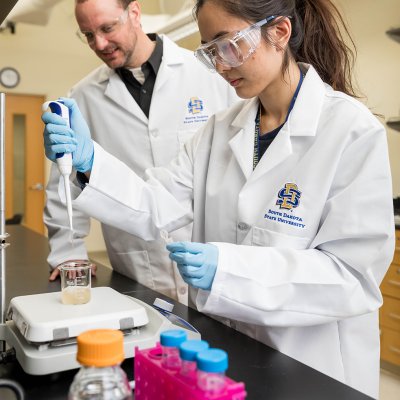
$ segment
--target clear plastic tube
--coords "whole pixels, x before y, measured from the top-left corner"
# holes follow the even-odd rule
[[[181,360],[179,352],[179,346],[187,339],[187,335],[185,331],[181,330],[168,330],[161,333],[160,338],[160,342],[162,350],[162,366],[167,369],[179,370],[181,367]]]
[[[217,395],[224,391],[226,385],[225,372],[228,367],[228,356],[225,351],[218,349],[210,349],[197,353],[197,386],[208,395]]]
[[[208,342],[201,340],[189,340],[182,343],[179,348],[180,357],[182,362],[180,373],[186,380],[196,381],[196,377],[197,365],[196,360],[197,354],[209,348]]]

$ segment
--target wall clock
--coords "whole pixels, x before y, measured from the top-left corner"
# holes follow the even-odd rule
[[[0,70],[0,84],[5,87],[8,88],[12,88],[16,87],[19,83],[20,81],[20,77],[19,72],[15,69],[11,67],[6,67]]]

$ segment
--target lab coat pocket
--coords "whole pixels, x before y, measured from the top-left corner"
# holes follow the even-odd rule
[[[154,284],[150,267],[149,257],[147,251],[133,251],[124,253],[118,252],[109,252],[109,256],[111,264],[114,270],[150,288],[154,288]]]
[[[178,140],[180,148],[181,149],[187,141],[191,139],[194,135],[196,131],[197,130],[182,130],[178,131]]]
[[[290,248],[300,250],[307,249],[311,242],[310,238],[289,235],[264,229],[258,227],[254,227],[252,237],[252,244],[256,246],[262,246],[284,248]]]

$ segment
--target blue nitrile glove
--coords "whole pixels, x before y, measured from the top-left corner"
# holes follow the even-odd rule
[[[72,153],[72,160],[74,168],[78,171],[83,172],[89,171],[92,169],[94,153],[94,147],[88,126],[81,113],[74,99],[66,98],[59,98],[70,110],[70,120],[71,128],[67,127],[65,122],[61,117],[54,113],[48,112],[43,113],[42,119],[45,124],[44,135],[44,139],[45,153],[48,159],[52,161],[56,161],[56,153]]]
[[[218,247],[212,244],[206,244],[191,242],[176,242],[167,244],[167,248],[170,252],[169,257],[177,263],[179,271],[184,281],[188,284],[194,287],[206,290],[211,290],[218,263]]]

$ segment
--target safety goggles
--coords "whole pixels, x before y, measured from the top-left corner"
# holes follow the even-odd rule
[[[82,31],[78,30],[76,33],[82,42],[86,43],[90,45],[94,44],[97,36],[102,38],[111,39],[120,29],[124,25],[127,20],[128,15],[129,11],[127,7],[121,15],[113,20],[102,25],[93,31]]]
[[[200,46],[195,51],[195,55],[199,61],[207,67],[210,71],[215,72],[217,63],[227,67],[237,67],[241,65],[254,53],[260,42],[261,36],[261,27],[273,20],[276,16],[270,16],[240,31],[226,34]]]

